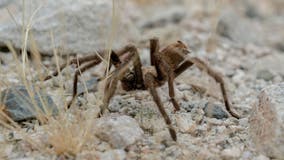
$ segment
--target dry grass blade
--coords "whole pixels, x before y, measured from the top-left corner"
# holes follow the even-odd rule
[[[118,5],[119,1],[115,0],[113,0],[112,15],[112,19],[111,30],[110,34],[108,38],[108,42],[106,47],[108,51],[107,65],[107,69],[106,76],[108,76],[109,72],[108,67],[110,64],[111,51],[113,43],[117,33],[117,29],[119,20],[119,14],[117,10],[118,10]]]

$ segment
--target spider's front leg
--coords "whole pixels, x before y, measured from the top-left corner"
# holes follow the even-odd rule
[[[165,62],[161,56],[161,54],[159,54],[159,42],[158,38],[153,38],[151,39],[150,40],[150,49],[151,65],[155,66],[157,73],[157,79],[161,81],[166,78],[168,82],[169,93],[170,99],[176,111],[180,110],[180,107],[175,98],[174,81],[175,75],[173,70],[172,70],[170,65]]]
[[[160,69],[167,77],[168,86],[169,92],[170,101],[171,101],[175,109],[175,111],[179,111],[180,109],[180,107],[175,97],[174,82],[175,77],[174,76],[174,72],[169,65],[167,65],[165,61],[161,60],[159,66],[160,64]]]
[[[144,86],[142,71],[142,66],[139,55],[138,56],[138,51],[136,47],[132,45],[128,45],[115,53],[117,56],[121,56],[125,54],[126,53],[130,53],[124,57],[124,58],[123,62],[121,62],[116,58],[117,59],[112,61],[117,63],[113,65],[116,67],[116,68],[112,74],[111,75],[107,80],[105,84],[105,94],[103,100],[103,105],[99,108],[101,108],[101,114],[103,114],[108,108],[108,107],[110,100],[113,96],[116,90],[118,81],[123,79],[127,72],[129,72],[129,68],[130,62],[133,62],[134,69],[135,75],[134,81],[124,81],[121,83],[134,83],[134,85],[132,84],[123,84],[121,85],[128,86],[134,86],[134,88],[123,88],[126,89],[130,89],[128,90],[143,88]]]
[[[177,139],[176,132],[173,127],[172,124],[172,123],[167,113],[166,112],[165,108],[164,108],[162,103],[160,97],[159,97],[155,87],[158,82],[156,81],[155,76],[150,73],[146,73],[145,78],[145,84],[151,94],[153,98],[153,99],[158,107],[159,110],[163,117],[165,122],[168,126],[169,132],[173,140],[176,141]]]

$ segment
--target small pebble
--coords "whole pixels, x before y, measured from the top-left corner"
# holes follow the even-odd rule
[[[241,150],[239,148],[233,147],[232,148],[228,148],[223,150],[221,153],[222,158],[226,160],[236,159],[240,157],[241,153]]]
[[[207,105],[205,105],[204,109],[203,109],[205,113],[205,116],[212,118],[221,119],[228,118],[228,113],[224,111],[223,107],[224,108],[226,107],[219,105],[221,104],[215,104],[207,103]]]
[[[260,155],[256,157],[251,160],[269,160],[271,159],[263,155]]]
[[[124,150],[118,149],[114,149],[116,150],[110,150],[100,154],[100,159],[105,160],[125,160],[126,158],[126,154]]]
[[[194,121],[192,120],[191,115],[192,114],[187,113],[184,113],[176,115],[176,122],[179,129],[182,133],[190,132],[190,131],[194,130],[195,127],[196,129],[196,125]]]

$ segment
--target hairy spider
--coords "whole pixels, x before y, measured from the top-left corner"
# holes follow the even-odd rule
[[[101,112],[103,113],[107,110],[111,98],[113,97],[117,87],[118,81],[121,81],[122,88],[127,91],[134,90],[146,90],[148,89],[154,100],[165,122],[168,126],[169,132],[173,140],[178,140],[170,119],[164,108],[156,89],[157,87],[161,86],[167,82],[169,89],[169,96],[176,112],[181,109],[175,98],[174,83],[173,85],[174,79],[182,73],[188,68],[195,64],[199,69],[204,70],[219,83],[226,109],[233,117],[238,118],[240,116],[233,111],[226,90],[224,81],[220,73],[215,71],[199,58],[193,58],[187,56],[190,52],[187,46],[182,42],[178,41],[165,47],[164,49],[160,50],[158,38],[152,38],[150,41],[150,50],[151,66],[142,66],[137,48],[133,45],[128,45],[117,51],[111,51],[109,70],[113,64],[116,68],[106,80],[103,104],[101,107]],[[77,86],[78,78],[82,73],[96,65],[102,61],[99,55],[104,55],[107,51],[102,51],[98,53],[100,54],[87,56],[80,58],[75,58],[70,61],[70,64],[76,64],[77,69],[74,76],[73,91],[73,95],[72,99],[68,105],[68,109],[77,95]],[[45,81],[57,75],[59,71],[55,71],[51,76],[46,76]],[[69,64],[65,63],[59,69],[60,71]],[[133,63],[133,70],[129,67]]]

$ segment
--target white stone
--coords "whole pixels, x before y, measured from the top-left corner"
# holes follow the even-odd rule
[[[224,133],[226,129],[226,127],[224,126],[217,126],[217,129],[218,133]]]
[[[0,134],[0,143],[1,143],[5,142],[5,138],[3,134]]]
[[[267,70],[271,72],[272,73],[278,74],[282,76],[284,76],[284,68],[283,70],[284,64],[284,55],[282,54],[270,54],[267,56],[265,56],[261,58],[257,59],[255,64],[253,64],[252,69],[253,74],[257,74],[257,72],[263,70]]]
[[[100,159],[105,160],[125,160],[126,158],[126,154],[124,150],[116,149],[114,150],[110,150],[105,152],[101,154],[100,155]]]
[[[239,158],[241,154],[241,150],[239,148],[234,147],[230,148],[224,149],[221,153],[222,158],[228,160],[235,159]]]
[[[135,119],[125,115],[121,116],[117,114],[113,114],[108,116],[98,119],[95,124],[95,134],[101,139],[111,144],[114,148],[118,148],[122,149],[132,144],[143,136],[143,131],[139,126]]]
[[[248,118],[242,118],[240,119],[239,120],[239,125],[243,127],[247,127],[248,125]]]
[[[256,157],[251,160],[271,160],[269,158],[263,155],[260,155]]]
[[[180,131],[184,133],[192,132],[194,131],[191,131],[196,129],[196,125],[194,121],[192,119],[191,114],[187,113],[184,113],[176,115],[176,122],[178,127]]]

